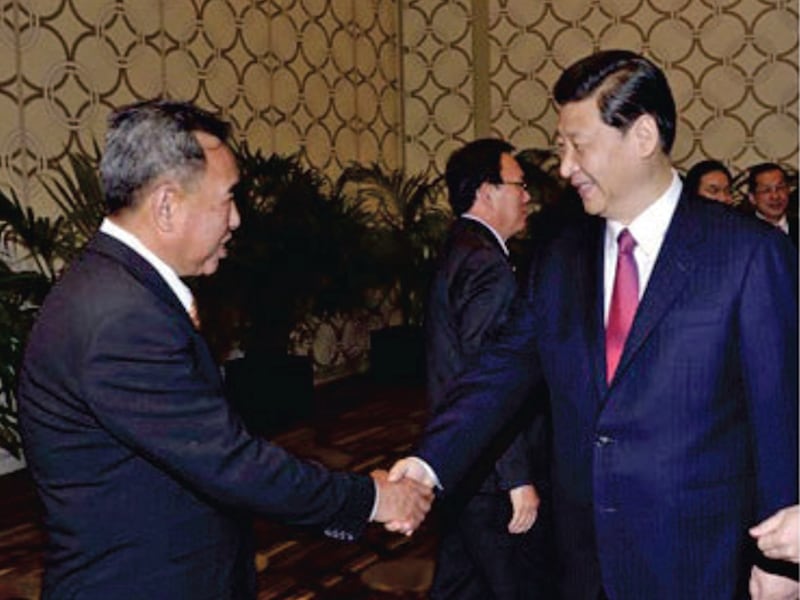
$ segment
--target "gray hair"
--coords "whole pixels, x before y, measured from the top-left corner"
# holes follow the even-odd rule
[[[156,99],[129,105],[111,113],[105,148],[100,164],[100,171],[107,208],[110,215],[135,204],[141,192],[165,175],[175,176],[182,184],[189,185],[205,168],[205,154],[194,133],[201,132],[208,133],[225,143],[229,136],[230,126],[212,114],[189,103]]]

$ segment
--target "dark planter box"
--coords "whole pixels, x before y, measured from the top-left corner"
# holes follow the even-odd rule
[[[370,373],[375,380],[381,383],[420,384],[425,382],[425,348],[423,330],[420,326],[400,325],[372,331],[370,335]]]
[[[314,390],[312,364],[308,357],[287,355],[253,354],[225,362],[225,385],[227,397],[236,411],[240,414],[245,424],[252,433],[263,435],[272,434],[301,419],[311,416]]]

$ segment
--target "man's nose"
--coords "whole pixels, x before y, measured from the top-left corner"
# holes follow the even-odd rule
[[[229,218],[229,229],[232,231],[238,228],[241,222],[241,218],[237,207],[235,201],[232,205],[231,212]]]
[[[575,162],[572,155],[572,151],[568,148],[563,148],[561,152],[559,167],[559,175],[565,179],[569,179],[574,171],[576,166]]]

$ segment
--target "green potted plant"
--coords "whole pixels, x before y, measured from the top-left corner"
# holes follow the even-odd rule
[[[51,176],[41,178],[42,184],[62,213],[54,218],[37,214],[32,208],[23,206],[13,189],[7,194],[0,191],[0,240],[5,258],[0,257],[0,446],[16,457],[20,457],[21,450],[16,411],[16,386],[18,370],[25,340],[39,306],[64,267],[80,250],[97,228],[102,217],[104,208],[99,177],[96,170],[99,150],[96,144],[94,156],[82,153],[68,155],[68,166],[55,166]]]
[[[0,446],[19,459],[21,455],[20,439],[17,425],[16,402],[16,384],[24,343],[36,312],[47,292],[56,279],[67,257],[69,245],[66,241],[70,237],[68,221],[63,215],[54,219],[44,216],[39,216],[30,208],[23,207],[17,195],[12,191],[8,195],[0,191],[0,240],[6,259],[0,259]]]
[[[311,315],[323,316],[362,307],[370,275],[374,270],[367,267],[366,232],[363,216],[357,208],[347,206],[340,195],[327,191],[328,183],[318,172],[304,166],[296,156],[264,155],[243,145],[237,149],[241,174],[235,197],[241,216],[241,224],[230,245],[228,258],[213,277],[198,280],[195,285],[204,329],[219,360],[226,361],[227,384],[232,398],[253,429],[265,432],[309,411],[313,389],[313,374],[310,358],[290,355],[289,350],[291,333],[301,320]]]
[[[428,287],[435,265],[435,257],[452,220],[452,213],[444,198],[444,186],[441,178],[429,178],[422,175],[407,176],[400,170],[387,170],[374,163],[368,166],[353,165],[344,171],[337,182],[337,189],[353,205],[369,216],[369,234],[370,252],[375,259],[376,280],[390,293],[389,300],[396,302],[401,322],[372,332],[370,338],[370,366],[373,374],[378,380],[421,381],[424,377],[424,343],[421,329]]]

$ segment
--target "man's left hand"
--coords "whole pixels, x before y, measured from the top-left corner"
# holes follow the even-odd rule
[[[797,600],[800,589],[800,583],[792,579],[782,576],[768,573],[759,568],[754,566],[751,571],[749,586],[749,590],[752,600]]]
[[[508,531],[512,534],[519,534],[527,532],[532,527],[536,520],[540,503],[540,499],[534,485],[527,484],[522,486],[517,487],[509,491],[510,499],[512,504],[513,512],[512,517],[508,525]]]

